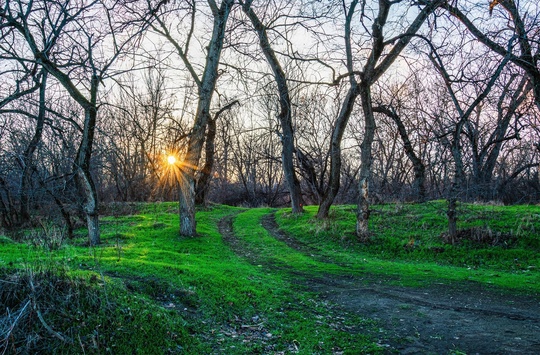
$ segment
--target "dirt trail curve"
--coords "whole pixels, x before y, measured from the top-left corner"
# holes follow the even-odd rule
[[[420,288],[390,286],[383,280],[373,275],[357,276],[345,275],[338,277],[333,274],[331,278],[315,277],[302,281],[309,290],[317,292],[321,297],[341,306],[345,311],[354,312],[363,317],[376,320],[380,327],[380,332],[372,335],[380,344],[388,349],[388,353],[413,354],[449,354],[453,353],[480,354],[540,354],[540,299],[534,297],[518,296],[485,287],[476,283],[446,284],[430,284]],[[292,248],[321,260],[314,249],[296,240],[279,229],[272,214],[264,217],[262,224],[273,237],[282,241]],[[224,239],[236,253],[245,257],[250,261],[261,263],[253,254],[246,253],[241,241],[235,237],[232,227],[233,215],[220,220],[219,227]]]

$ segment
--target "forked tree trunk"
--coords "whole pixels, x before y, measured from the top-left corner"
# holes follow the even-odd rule
[[[341,107],[332,132],[331,140],[329,149],[330,155],[330,168],[328,185],[322,197],[317,214],[317,218],[322,219],[328,218],[329,211],[340,188],[342,159],[341,154],[341,141],[349,119],[352,113],[356,99],[359,93],[359,86],[354,73],[353,54],[351,44],[351,23],[359,0],[352,1],[348,10],[346,10],[346,17],[344,29],[344,35],[346,54],[346,64],[350,86],[346,96]]]
[[[372,28],[373,47],[366,63],[361,73],[353,73],[353,56],[350,48],[350,26],[358,1],[353,1],[346,16],[345,29],[345,40],[347,55],[347,67],[352,84],[356,83],[352,75],[359,75],[361,80],[359,91],[361,97],[365,123],[365,134],[361,149],[361,163],[359,189],[360,190],[357,216],[357,235],[360,240],[368,237],[369,203],[369,182],[371,170],[371,157],[375,128],[375,123],[371,98],[370,88],[390,66],[394,62],[401,52],[405,48],[431,12],[437,7],[438,1],[427,3],[398,41],[393,42],[394,45],[390,51],[383,56],[384,50],[388,44],[385,40],[383,32],[391,7],[396,2],[385,0],[379,2],[378,14],[373,23]],[[321,205],[318,215],[324,219],[333,200],[334,192],[329,188],[328,200]],[[335,180],[332,189],[337,192],[339,188],[339,179]],[[332,159],[338,156],[332,152]]]
[[[195,205],[195,172],[197,171],[203,148],[205,137],[206,127],[210,118],[210,107],[218,76],[219,61],[223,45],[226,24],[234,1],[232,0],[223,0],[220,8],[214,8],[215,2],[212,6],[212,10],[214,18],[212,37],[208,46],[208,51],[206,59],[206,63],[202,78],[198,84],[199,86],[198,91],[199,99],[193,127],[188,143],[187,150],[182,163],[182,176],[180,180],[181,191],[179,215],[180,221],[180,234],[184,236],[196,236]]]

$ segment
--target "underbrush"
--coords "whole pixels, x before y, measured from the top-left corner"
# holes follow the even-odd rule
[[[181,349],[177,333],[186,331],[178,319],[140,294],[130,294],[121,283],[113,282],[96,273],[71,273],[65,266],[37,264],[31,268],[17,269],[0,269],[0,304],[4,305],[0,311],[0,348],[3,354],[67,353],[74,354],[107,354],[130,353],[137,348],[143,353],[165,353]]]

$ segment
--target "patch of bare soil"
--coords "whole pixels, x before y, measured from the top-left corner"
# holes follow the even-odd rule
[[[379,334],[371,334],[390,352],[398,352],[402,354],[446,354],[459,351],[471,354],[540,354],[540,302],[538,298],[514,295],[493,289],[488,289],[475,283],[451,284],[431,284],[421,288],[399,287],[386,285],[384,280],[375,281],[372,277],[334,277],[309,280],[309,288],[319,293],[323,298],[341,305],[344,309],[378,321],[381,328]]]
[[[218,223],[218,229],[225,243],[232,249],[234,253],[247,259],[250,263],[255,264],[259,264],[259,259],[258,261],[257,255],[251,252],[247,249],[242,241],[234,235],[232,223],[235,216],[234,214],[223,217]]]
[[[508,292],[484,286],[477,283],[432,283],[419,288],[392,286],[378,276],[371,275],[359,276],[332,276],[330,277],[307,278],[299,281],[302,286],[319,294],[321,298],[336,304],[343,310],[345,316],[348,311],[377,321],[380,327],[379,332],[371,335],[390,353],[411,354],[448,354],[461,352],[469,354],[540,354],[540,298],[536,296],[515,295]],[[290,247],[317,258],[316,250],[296,240],[279,229],[272,214],[263,218],[263,225],[272,236],[287,243]],[[255,260],[255,255],[244,255],[241,244],[232,231],[231,221],[233,216],[220,222],[220,230],[231,247],[238,254],[243,255],[249,260]]]

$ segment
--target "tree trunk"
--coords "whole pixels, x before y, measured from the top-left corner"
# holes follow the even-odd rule
[[[342,161],[341,158],[341,141],[349,119],[353,110],[355,101],[359,93],[358,86],[355,80],[353,80],[341,108],[333,130],[330,145],[330,169],[328,185],[318,209],[317,218],[322,219],[327,218],[331,206],[340,188],[341,170]]]
[[[262,23],[251,7],[251,0],[247,0],[243,5],[242,8],[250,20],[258,36],[261,49],[263,52],[273,72],[278,89],[279,96],[280,112],[278,116],[281,125],[282,161],[282,165],[284,172],[284,176],[289,189],[292,211],[292,213],[302,213],[303,209],[302,205],[300,184],[294,168],[294,134],[292,126],[292,116],[290,96],[286,76],[272,48],[266,32],[266,28]]]
[[[100,238],[99,219],[97,193],[90,173],[79,167],[75,175],[80,197],[83,199],[82,204],[82,209],[86,217],[87,222],[89,243],[91,246],[100,245]]]
[[[453,245],[457,240],[457,199],[454,197],[450,197],[448,200],[448,208],[447,212],[448,222],[448,235],[447,242]]]
[[[295,172],[293,163],[294,147],[292,128],[291,126],[290,129],[284,129],[282,137],[282,162],[285,179],[289,188],[289,192],[291,201],[292,213],[295,214],[303,213],[303,208],[301,198],[300,184]]]
[[[362,83],[360,86],[360,94],[364,116],[365,124],[363,141],[361,145],[361,166],[359,176],[359,195],[357,215],[357,219],[356,234],[359,241],[366,241],[369,237],[369,229],[368,225],[370,213],[369,194],[369,181],[371,173],[372,155],[372,144],[374,139],[375,129],[375,121],[369,84]]]
[[[213,170],[215,150],[216,122],[216,118],[209,120],[207,129],[208,129],[206,137],[205,148],[205,163],[202,168],[200,172],[200,176],[197,182],[195,196],[195,204],[205,206],[207,202],[207,196],[211,179],[212,170]]]
[[[206,127],[210,117],[209,111],[218,76],[219,61],[223,45],[226,24],[234,0],[223,0],[219,9],[213,9],[214,19],[212,37],[208,46],[208,51],[206,59],[206,63],[198,91],[199,99],[192,132],[189,139],[186,153],[182,163],[181,194],[179,215],[180,213],[180,234],[186,236],[196,236],[195,207],[195,175],[200,159],[205,138]]]
[[[195,200],[191,197],[195,195],[194,183],[194,179],[183,179],[179,182],[180,192],[179,190],[180,200],[179,208],[180,222],[180,234],[184,236],[196,236],[195,202],[194,204]]]
[[[454,176],[448,199],[448,208],[447,212],[448,222],[448,242],[454,244],[457,239],[457,212],[456,208],[460,189],[465,185],[465,176],[462,157],[460,141],[460,134],[462,130],[462,125],[458,123],[456,130],[453,134],[454,134],[451,150],[454,161]]]
[[[81,200],[81,206],[87,220],[89,244],[93,246],[100,244],[99,214],[97,193],[94,182],[91,175],[90,168],[90,163],[95,129],[97,114],[97,110],[95,106],[85,108],[85,119],[82,139],[78,151],[74,169],[75,171],[75,179]],[[97,78],[94,81],[97,91]]]

